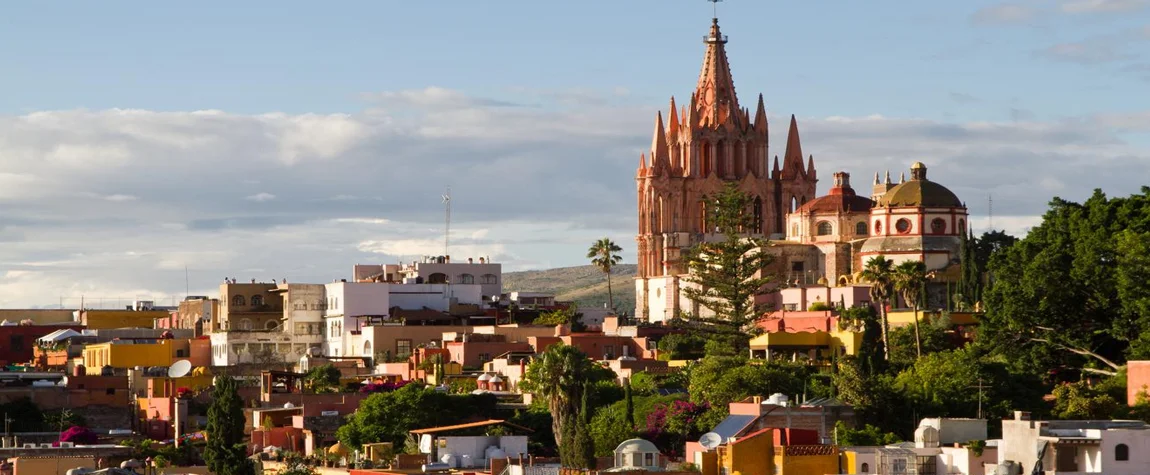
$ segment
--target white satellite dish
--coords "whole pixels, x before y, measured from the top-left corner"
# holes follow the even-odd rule
[[[699,440],[699,444],[708,450],[713,449],[719,446],[722,441],[722,437],[718,434],[714,432],[709,432],[702,435]]]
[[[192,364],[187,360],[179,360],[171,365],[168,370],[168,377],[173,378],[178,378],[186,376],[192,371]]]
[[[421,436],[419,444],[419,449],[421,453],[431,453],[432,449],[432,438],[430,434],[425,434]]]

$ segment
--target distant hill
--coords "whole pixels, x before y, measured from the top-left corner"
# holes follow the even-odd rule
[[[573,301],[583,308],[604,306],[608,300],[606,276],[597,268],[591,265],[506,273],[502,274],[504,292],[523,291],[546,292],[555,293],[558,300]],[[635,304],[634,278],[637,268],[636,264],[622,264],[615,267],[612,272],[612,284],[616,308],[629,314],[634,312]]]

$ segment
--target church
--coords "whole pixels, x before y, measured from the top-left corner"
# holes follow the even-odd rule
[[[687,275],[679,255],[697,243],[725,239],[708,220],[708,196],[713,196],[731,182],[752,198],[753,227],[746,236],[767,240],[775,261],[767,271],[777,274],[783,287],[819,286],[824,287],[864,285],[856,277],[867,259],[882,254],[896,263],[921,259],[932,272],[954,268],[959,254],[960,234],[966,231],[967,213],[965,206],[948,188],[927,179],[927,166],[917,161],[911,167],[909,181],[904,174],[897,184],[876,174],[870,197],[855,193],[848,172],[833,173],[833,184],[826,196],[816,196],[817,176],[813,156],[803,156],[797,120],[791,115],[781,162],[776,153],[770,161],[769,126],[763,97],[760,93],[754,114],[739,104],[726,51],[727,40],[715,18],[705,39],[706,50],[697,85],[687,104],[679,108],[672,96],[666,120],[661,112],[656,114],[651,150],[641,155],[636,175],[638,206],[636,318],[656,323],[686,314],[705,316],[710,312],[682,294]],[[778,308],[789,304],[773,293],[765,303]]]

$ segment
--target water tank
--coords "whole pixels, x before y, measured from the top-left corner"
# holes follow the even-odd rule
[[[474,462],[472,456],[469,454],[463,454],[460,458],[460,468],[474,468]]]
[[[765,403],[781,406],[786,406],[789,399],[785,394],[779,393],[775,393],[770,396]]]
[[[84,365],[83,365],[78,364],[73,367],[73,376],[84,376],[86,371],[86,369]]]
[[[449,471],[451,467],[449,465],[442,463],[429,463],[421,466],[421,470],[426,473],[437,472],[445,472]]]
[[[497,446],[489,446],[485,451],[485,457],[487,460],[500,459],[506,458],[506,452],[501,448]]]
[[[1022,475],[1022,466],[1016,462],[1008,460],[998,465],[995,470],[994,475]]]
[[[457,458],[454,454],[446,453],[440,456],[440,462],[446,465],[450,468],[458,468]]]

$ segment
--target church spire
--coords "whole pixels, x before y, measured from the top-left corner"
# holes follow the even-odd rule
[[[669,156],[665,132],[665,128],[661,113],[661,111],[657,113],[657,117],[651,151],[651,157],[652,167],[656,173],[661,173],[669,169]]]
[[[783,179],[790,180],[800,176],[805,177],[807,173],[804,168],[803,157],[796,117],[792,113],[788,134],[786,148],[784,154],[782,173]]]
[[[709,35],[704,38],[704,42],[707,46],[705,57],[695,93],[702,109],[701,117],[696,118],[703,124],[712,125],[719,125],[731,120],[742,122],[739,113],[740,109],[728,60],[725,50],[726,36],[722,35],[718,23],[718,19],[714,17]]]
[[[668,124],[669,128],[667,134],[672,140],[677,140],[679,127],[679,119],[675,101],[673,95],[670,100]]]

